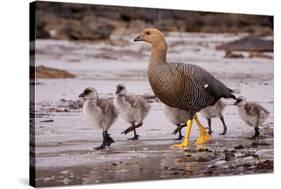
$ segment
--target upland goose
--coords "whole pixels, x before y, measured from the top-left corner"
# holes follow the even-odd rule
[[[134,39],[134,41],[144,41],[151,44],[151,51],[150,62],[148,68],[148,79],[153,91],[158,98],[166,105],[187,111],[190,115],[186,122],[187,126],[186,134],[184,140],[181,144],[177,144],[172,147],[183,148],[189,146],[189,137],[193,120],[194,119],[199,128],[200,134],[195,144],[203,144],[210,140],[210,136],[197,117],[196,113],[206,107],[214,104],[221,98],[230,98],[237,99],[232,93],[233,91],[225,86],[225,85],[204,69],[196,65],[181,63],[166,63],[167,45],[164,35],[158,30],[153,28],[149,28],[144,30],[141,34]]]

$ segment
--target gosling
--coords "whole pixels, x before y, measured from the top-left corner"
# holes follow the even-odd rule
[[[181,140],[183,137],[181,131],[183,128],[187,126],[185,122],[189,115],[190,115],[187,111],[175,108],[165,105],[164,110],[164,112],[167,118],[178,127],[171,133],[174,134],[174,135],[178,133],[180,134],[176,140]],[[209,106],[201,110],[200,113],[207,119],[208,123],[208,128],[209,126],[208,132],[211,136],[212,132],[211,125],[211,119],[217,117],[219,117],[223,125],[223,132],[219,134],[221,135],[225,135],[227,131],[227,129],[222,112],[225,106],[225,104],[220,100],[213,105],[214,106]]]
[[[206,107],[199,112],[203,115],[202,116],[206,118],[208,123],[208,133],[211,135],[213,132],[211,126],[211,119],[214,118],[219,117],[222,123],[223,127],[223,132],[219,134],[221,135],[225,135],[227,131],[227,127],[225,123],[224,118],[222,113],[225,107],[225,103],[221,100],[218,100],[214,105]]]
[[[148,103],[143,96],[131,95],[127,95],[127,91],[124,85],[120,84],[118,86],[117,84],[115,95],[116,93],[114,100],[114,105],[118,108],[120,112],[120,116],[125,120],[131,124],[132,125],[125,130],[120,134],[126,134],[132,131],[134,132],[134,137],[128,139],[132,140],[136,140],[140,137],[139,136],[136,131],[136,129],[142,126],[144,118],[147,116],[151,108],[151,107]]]
[[[184,127],[186,127],[186,123],[185,123],[188,118],[189,118],[190,114],[184,110],[183,110],[176,108],[171,107],[167,105],[165,105],[164,108],[164,112],[166,116],[173,124],[177,126],[177,128],[171,133],[175,135],[178,133],[178,138],[176,138],[176,140],[180,140],[184,138],[183,137],[182,132],[181,132]]]
[[[108,130],[113,124],[116,120],[118,116],[118,113],[112,102],[106,99],[102,99],[98,97],[98,95],[97,91],[93,88],[88,87],[79,96],[81,99],[82,97],[84,101],[83,106],[83,113],[93,126],[95,126],[101,129],[103,129],[103,140],[102,144],[94,149],[100,150],[110,146],[114,141],[110,136],[108,133]]]
[[[259,125],[260,127],[267,118],[268,118],[269,114],[269,112],[264,108],[260,105],[256,103],[252,102],[247,102],[246,98],[241,96],[242,97],[237,98],[236,102],[233,104],[238,106],[238,112],[240,116],[241,119],[248,125],[254,127],[255,133],[250,139],[255,139],[259,137],[260,136]]]

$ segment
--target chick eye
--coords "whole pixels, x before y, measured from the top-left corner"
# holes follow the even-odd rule
[[[150,35],[150,32],[148,31],[145,33],[148,35]]]
[[[91,94],[91,90],[87,89],[85,89],[84,92],[85,95],[89,94],[90,92]]]

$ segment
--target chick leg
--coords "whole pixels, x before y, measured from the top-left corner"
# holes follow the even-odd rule
[[[195,144],[199,145],[202,144],[203,144],[211,140],[211,137],[203,126],[200,122],[196,114],[195,113],[194,119],[197,124],[199,128],[200,134],[196,141],[195,140]]]
[[[137,140],[139,137],[139,135],[137,135],[136,130],[136,128],[133,129],[134,133],[134,136],[132,138],[128,138],[128,140]]]
[[[108,134],[107,135],[107,131],[103,131],[103,141],[101,145],[95,148],[97,150],[101,150],[105,148],[106,144],[107,143],[106,138]]]
[[[208,123],[208,133],[210,136],[213,132],[211,126],[211,119],[209,118],[207,119]]]
[[[128,133],[134,130],[135,126],[135,124],[136,123],[132,122],[130,127],[129,127],[120,134],[122,134],[126,135]]]
[[[251,138],[255,139],[259,137],[260,135],[259,127],[257,125],[255,128],[255,133],[253,137]]]
[[[223,125],[223,132],[219,134],[221,135],[225,135],[227,131],[227,128],[225,123],[224,118],[223,116],[220,116],[220,119]]]
[[[175,135],[178,133],[179,133],[178,138],[174,139],[177,140],[182,140],[183,138],[182,132],[181,132],[184,127],[186,127],[186,123],[179,123],[178,125],[177,123],[177,128],[174,130],[172,134]]]
[[[193,120],[191,119],[189,119],[186,124],[187,125],[186,134],[182,143],[173,145],[170,147],[175,148],[182,149],[188,146],[189,144],[189,139],[192,126]]]
[[[115,142],[110,136],[111,135],[106,132],[105,137],[105,144],[106,146],[110,146],[111,144]]]

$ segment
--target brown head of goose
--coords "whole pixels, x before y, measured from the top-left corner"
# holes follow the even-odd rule
[[[148,103],[143,96],[137,95],[127,95],[127,91],[125,86],[123,84],[119,84],[116,88],[116,94],[114,100],[114,104],[118,109],[122,118],[131,124],[132,125],[122,132],[122,134],[126,134],[132,131],[134,132],[134,136],[132,138],[128,138],[134,140],[138,139],[139,135],[137,135],[136,130],[138,128],[142,126],[144,118],[146,117],[149,112],[151,107]]]
[[[248,125],[254,127],[255,133],[251,138],[258,138],[260,135],[259,128],[269,116],[269,112],[264,108],[260,105],[256,103],[252,102],[247,102],[246,98],[242,96],[240,96],[234,104],[238,106],[238,112],[241,119]]]
[[[165,104],[169,106],[184,110],[190,113],[190,116],[187,122],[188,127],[184,141],[180,144],[174,145],[174,147],[182,148],[188,146],[189,142],[189,137],[193,119],[194,119],[199,127],[200,134],[195,144],[203,144],[210,140],[210,136],[198,119],[196,113],[206,107],[214,104],[221,98],[231,98],[236,99],[231,90],[218,80],[206,70],[196,65],[181,63],[167,63],[166,59],[167,49],[167,44],[164,35],[159,30],[152,28],[147,28],[140,35],[136,37],[134,41],[144,41],[151,44],[151,52],[150,61],[148,69],[148,78],[153,91],[158,98]]]
[[[83,112],[86,117],[92,125],[97,127],[103,130],[103,140],[102,144],[94,149],[103,149],[107,146],[110,146],[114,141],[110,136],[108,133],[109,128],[111,127],[116,120],[118,116],[118,115],[117,111],[112,102],[107,99],[103,99],[99,98],[97,91],[94,88],[88,87],[78,96],[83,99],[84,103],[83,104]]]

